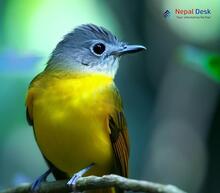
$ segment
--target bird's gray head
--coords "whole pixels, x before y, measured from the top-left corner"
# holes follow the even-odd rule
[[[91,24],[82,25],[74,29],[73,31],[66,35],[62,41],[58,43],[49,60],[47,65],[46,70],[64,70],[76,72],[84,72],[91,73],[89,72],[103,73],[114,77],[118,68],[119,59],[121,55],[128,53],[132,53],[147,49],[143,46],[137,45],[128,45],[125,43],[118,40],[111,32],[104,28]]]

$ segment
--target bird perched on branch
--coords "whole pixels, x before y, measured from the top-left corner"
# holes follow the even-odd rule
[[[121,175],[127,177],[128,173],[128,161],[129,153],[128,134],[125,117],[123,112],[121,99],[118,91],[114,83],[114,78],[118,68],[120,57],[125,54],[136,52],[147,49],[143,46],[139,45],[129,45],[118,40],[111,32],[104,28],[91,24],[81,25],[65,36],[63,40],[58,43],[50,58],[44,71],[37,75],[30,84],[26,100],[27,114],[27,120],[33,127],[36,140],[39,147],[50,169],[41,176],[33,183],[32,190],[36,191],[42,181],[44,181],[51,171],[56,179],[67,179],[71,178],[67,184],[74,185],[79,177],[83,175],[95,175],[99,176],[112,173],[116,173]],[[96,190],[95,192],[112,193],[118,191],[112,188],[102,190]]]

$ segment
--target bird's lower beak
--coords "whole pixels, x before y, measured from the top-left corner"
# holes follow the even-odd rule
[[[127,45],[122,48],[122,49],[114,51],[113,53],[112,51],[112,55],[119,56],[126,54],[139,52],[140,51],[146,50],[146,47],[145,47],[141,45]]]

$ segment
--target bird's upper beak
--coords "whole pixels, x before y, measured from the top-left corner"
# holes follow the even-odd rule
[[[111,54],[116,56],[120,56],[125,54],[134,53],[141,51],[146,50],[146,47],[145,47],[141,45],[126,45],[121,48],[112,52]]]

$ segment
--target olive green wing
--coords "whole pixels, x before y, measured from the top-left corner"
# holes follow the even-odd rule
[[[117,88],[114,88],[114,92],[115,110],[109,117],[109,127],[111,132],[110,135],[111,140],[113,149],[115,155],[116,161],[117,171],[118,169],[121,176],[127,177],[128,175],[128,168],[129,150],[128,131],[126,122],[125,117],[123,112],[121,98],[118,92]]]

